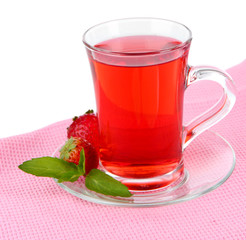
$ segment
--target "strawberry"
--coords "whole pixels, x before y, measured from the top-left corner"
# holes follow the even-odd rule
[[[98,119],[96,115],[94,114],[93,110],[89,110],[83,115],[78,117],[74,117],[73,119],[73,123],[67,128],[67,137],[69,138],[74,137],[78,137],[84,139],[90,143],[91,143],[94,148],[98,151],[99,147],[99,130]]]
[[[98,153],[96,150],[89,142],[84,139],[77,137],[70,137],[60,151],[60,158],[68,162],[72,162],[76,164],[77,166],[79,163],[80,157],[80,153],[83,147],[84,150],[85,158],[85,173],[87,174],[89,173],[91,169],[96,169],[98,166],[99,160]]]

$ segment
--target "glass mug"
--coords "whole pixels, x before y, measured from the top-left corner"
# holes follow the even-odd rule
[[[213,67],[202,66],[194,67],[187,64],[189,50],[192,38],[190,29],[179,23],[162,19],[148,18],[131,18],[111,21],[97,25],[86,31],[83,37],[83,42],[86,48],[93,77],[100,136],[100,165],[103,170],[126,185],[132,190],[143,191],[173,186],[185,178],[184,163],[182,157],[183,152],[187,145],[198,135],[219,121],[229,113],[235,102],[235,91],[231,77],[225,72]],[[217,82],[223,89],[223,95],[213,107],[198,117],[186,126],[183,125],[183,103],[185,89],[192,84],[202,80],[209,80]]]

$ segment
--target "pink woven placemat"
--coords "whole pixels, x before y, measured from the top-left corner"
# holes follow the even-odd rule
[[[122,208],[105,206],[87,202],[69,194],[62,189],[51,179],[39,178],[26,174],[19,170],[17,166],[24,161],[36,157],[51,155],[58,146],[63,143],[66,136],[66,128],[72,120],[62,121],[33,132],[0,140],[0,239],[114,239],[246,239],[246,163],[245,159],[246,153],[245,145],[246,141],[246,60],[240,64],[228,70],[234,79],[238,90],[236,105],[230,114],[213,128],[230,142],[236,152],[237,160],[236,167],[232,175],[224,184],[214,191],[202,197],[180,204],[154,208]],[[193,90],[192,102],[187,102],[186,113],[192,115],[195,111],[208,106],[213,102],[211,97],[203,98]],[[211,94],[217,90],[209,90]]]

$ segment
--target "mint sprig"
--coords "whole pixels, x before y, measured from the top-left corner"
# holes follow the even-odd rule
[[[98,169],[92,169],[86,177],[85,182],[86,187],[91,190],[106,195],[116,196],[127,197],[131,197],[132,195],[129,191],[127,187],[125,185],[103,172]]]
[[[23,162],[19,167],[21,170],[25,172],[36,176],[43,177],[50,177],[58,179],[59,182],[68,181],[75,182],[81,175],[76,164],[64,161],[64,160],[58,158],[48,157],[42,157],[40,158],[35,158],[31,160]]]
[[[85,155],[83,147],[80,153],[80,158],[78,166],[77,165],[78,170],[81,174],[82,175],[86,174],[85,173]]]
[[[98,169],[92,169],[89,173],[85,176],[85,158],[84,150],[82,149],[80,153],[80,160],[78,165],[70,162],[65,161],[62,159],[54,157],[48,157],[34,158],[30,160],[24,162],[18,166],[21,170],[27,173],[40,177],[49,177],[56,178],[59,183],[67,181],[73,182],[77,181],[80,176],[84,176],[85,178],[85,186],[89,189],[96,192],[106,195],[126,197],[132,196],[128,189],[125,185],[103,172]]]

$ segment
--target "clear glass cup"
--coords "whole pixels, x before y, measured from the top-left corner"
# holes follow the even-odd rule
[[[233,82],[230,76],[225,72],[214,67],[202,66],[188,66],[188,59],[189,50],[192,38],[191,31],[185,26],[176,22],[162,19],[148,18],[133,18],[110,21],[95,26],[86,31],[83,38],[83,42],[86,48],[91,68],[93,78],[99,123],[100,137],[100,160],[101,168],[110,175],[124,183],[133,191],[145,191],[177,185],[186,178],[184,168],[183,153],[187,145],[196,137],[226,116],[232,108],[236,100]],[[223,94],[218,102],[204,113],[196,118],[187,125],[183,125],[183,103],[185,89],[196,82],[206,80],[213,81],[220,84],[223,89]]]

